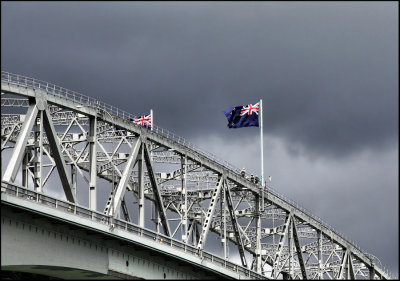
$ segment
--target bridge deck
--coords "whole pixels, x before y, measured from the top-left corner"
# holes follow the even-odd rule
[[[166,260],[196,268],[194,271],[203,272],[207,272],[208,276],[214,277],[219,276],[223,278],[236,279],[266,279],[264,276],[206,252],[200,254],[198,249],[182,242],[122,220],[114,219],[101,213],[93,211],[84,207],[30,190],[16,185],[12,185],[2,182],[2,189],[1,196],[2,204],[23,210],[27,213],[35,214],[53,221],[55,221],[49,224],[61,224],[85,230],[86,237],[96,234],[98,236],[105,237],[100,240],[118,240],[120,245],[130,246],[139,251],[149,251],[151,255],[164,256]],[[3,260],[1,266],[5,265]],[[106,247],[103,243],[102,246]]]

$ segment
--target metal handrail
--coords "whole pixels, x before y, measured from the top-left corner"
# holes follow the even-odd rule
[[[44,81],[2,71],[1,76],[2,81],[21,86],[44,90],[48,93],[79,103],[85,106],[91,107],[106,111],[113,116],[121,118],[124,120],[130,120],[138,117],[101,101],[100,101],[93,98]],[[240,169],[234,166],[228,162],[220,159],[213,154],[203,150],[185,139],[168,130],[154,125],[152,132],[174,141],[195,152],[200,154],[205,157],[232,171],[240,176]],[[317,216],[313,214],[293,200],[279,193],[270,186],[267,185],[265,190],[302,212],[306,215],[318,221],[321,225],[342,238],[350,245],[367,256],[369,254],[362,250],[358,245]],[[248,178],[250,174],[246,173],[244,177]]]
[[[197,248],[182,242],[178,240],[145,228],[139,226],[132,223],[107,216],[100,212],[94,211],[83,206],[59,199],[18,185],[2,181],[1,188],[3,193],[17,197],[27,196],[27,200],[31,200],[36,203],[52,207],[87,219],[100,221],[107,225],[112,225],[112,224],[120,230],[129,232],[130,233],[135,232],[159,242],[179,250],[186,252],[190,252],[192,255],[199,256],[203,255],[209,261],[218,265],[225,264],[225,268],[238,273],[243,272],[245,277],[255,276],[262,280],[265,276],[227,260],[221,258],[205,251],[200,252]],[[219,262],[223,259],[224,263]]]
[[[21,86],[44,90],[49,93],[81,104],[84,106],[92,107],[106,111],[112,115],[123,119],[124,120],[129,120],[137,118],[137,116],[117,108],[113,106],[93,98],[44,81],[39,80],[37,79],[2,71],[1,76],[2,81]],[[218,163],[233,171],[239,173],[239,169],[228,162],[220,159],[213,154],[203,150],[192,143],[170,131],[157,126],[153,126],[153,132],[163,136],[189,148]]]

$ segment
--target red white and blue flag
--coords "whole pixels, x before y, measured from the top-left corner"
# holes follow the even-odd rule
[[[238,106],[232,107],[225,111],[224,112],[224,113],[228,120],[228,125],[226,125],[230,128],[237,128],[253,126],[259,127],[259,121],[258,117],[259,111],[259,103],[255,103],[257,104],[250,104],[242,106]]]
[[[152,118],[151,114],[150,114],[146,116],[142,116],[138,118],[133,119],[132,122],[136,124],[140,125],[149,129],[151,129],[152,125]]]

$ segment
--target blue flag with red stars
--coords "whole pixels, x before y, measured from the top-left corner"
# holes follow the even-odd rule
[[[238,128],[254,126],[259,127],[258,112],[259,114],[259,103],[255,103],[257,104],[250,104],[242,106],[238,106],[232,107],[225,111],[223,111],[228,120],[228,125],[226,125],[230,128]]]

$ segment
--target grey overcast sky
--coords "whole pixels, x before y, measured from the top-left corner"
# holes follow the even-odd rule
[[[380,2],[17,2],[1,1],[1,70],[44,80],[93,97],[137,115],[147,114],[153,108],[156,125],[167,129],[240,168],[245,166],[248,172],[259,174],[259,128],[229,129],[222,111],[232,106],[255,103],[262,97],[264,106],[264,149],[265,173],[272,176],[273,187],[323,219],[367,252],[377,256],[394,275],[398,277],[398,119],[399,115],[398,74],[398,2]]]

